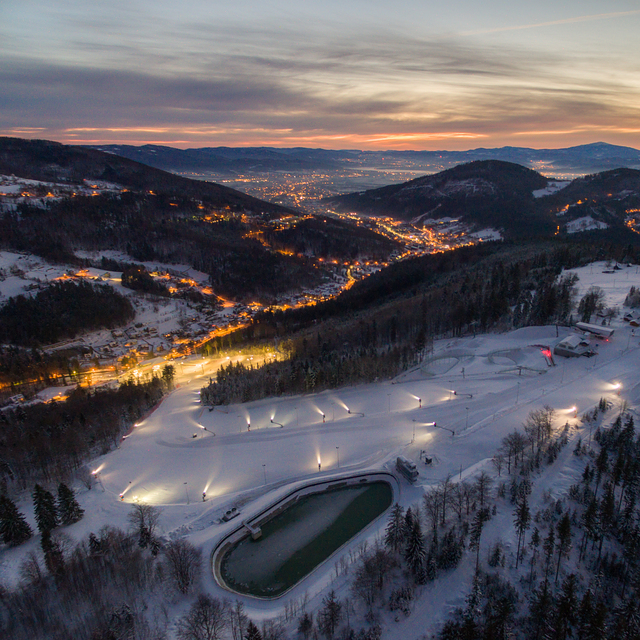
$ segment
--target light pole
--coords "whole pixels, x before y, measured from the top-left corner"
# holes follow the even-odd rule
[[[337,455],[337,467],[340,468],[339,448],[339,446],[336,447]]]
[[[267,482],[266,469],[266,464],[262,464],[264,476],[264,483],[266,486]]]
[[[190,503],[188,489],[188,483],[186,482],[184,482],[186,495],[187,501],[188,506]]]

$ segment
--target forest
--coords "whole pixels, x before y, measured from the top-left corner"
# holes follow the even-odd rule
[[[304,393],[393,377],[425,357],[433,339],[447,335],[460,337],[463,333],[513,329],[525,326],[551,324],[569,325],[578,317],[579,305],[575,292],[575,279],[561,275],[563,268],[571,268],[592,260],[599,249],[581,244],[532,243],[528,245],[481,245],[401,262],[365,279],[333,300],[315,306],[282,312],[266,312],[256,317],[252,326],[235,335],[215,339],[204,346],[205,353],[215,353],[253,338],[272,339],[277,344],[278,358],[260,368],[239,363],[221,367],[214,381],[202,390],[203,402],[214,405],[248,401],[275,395]],[[626,248],[630,256],[639,258],[638,249]]]
[[[0,413],[0,494],[13,487],[23,491],[29,482],[38,480],[48,482],[64,480],[74,477],[88,460],[109,451],[119,443],[121,438],[139,419],[162,399],[172,381],[166,377],[153,377],[149,382],[137,383],[130,381],[121,384],[117,390],[107,389],[90,390],[79,387],[63,402],[42,403],[6,409]]]
[[[52,283],[32,297],[21,295],[10,298],[0,309],[0,342],[27,347],[35,347],[58,342],[64,339],[72,338],[81,333],[104,328],[111,329],[131,321],[135,315],[134,309],[128,299],[109,286],[82,281],[78,282],[67,280]]]

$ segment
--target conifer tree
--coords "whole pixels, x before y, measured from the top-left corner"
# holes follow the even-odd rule
[[[402,506],[396,503],[393,508],[390,514],[388,523],[385,532],[385,542],[386,546],[392,549],[396,552],[400,551],[404,543],[405,537],[405,531],[404,510]]]
[[[244,636],[244,640],[262,640],[262,635],[257,627],[251,619],[247,625],[247,629]]]
[[[51,538],[50,531],[46,530],[42,532],[41,541],[41,545],[43,552],[46,566],[50,573],[55,576],[59,576],[63,573],[64,567],[64,557],[59,543]]]
[[[298,629],[298,633],[302,635],[305,640],[309,637],[313,628],[313,620],[312,615],[307,612],[306,611],[299,620]]]
[[[423,567],[426,557],[426,551],[420,523],[417,519],[414,519],[406,542],[405,557],[407,564],[412,572],[416,577]]]
[[[41,533],[50,533],[58,524],[58,519],[54,497],[50,492],[44,489],[38,484],[36,484],[32,495],[33,499],[35,516],[38,528]]]
[[[562,557],[568,554],[571,548],[571,521],[568,513],[565,513],[558,524],[558,531],[557,529],[558,537],[557,541],[558,557],[558,561],[555,579],[557,581]]]
[[[0,495],[0,537],[5,544],[12,545],[17,545],[22,543],[31,537],[32,533],[31,528],[12,500],[8,497],[4,495]]]
[[[548,534],[543,543],[543,549],[545,556],[545,586],[548,579],[548,575],[555,547],[555,534],[553,526],[550,526]]]
[[[68,525],[79,521],[84,516],[84,511],[80,506],[75,497],[73,490],[61,482],[58,487],[57,504],[57,511],[61,524]]]
[[[477,511],[472,522],[470,532],[469,548],[476,551],[476,573],[478,572],[479,562],[479,557],[480,541],[482,532],[485,522],[489,520],[490,514],[488,507]]]
[[[530,525],[530,512],[526,493],[520,499],[517,505],[514,516],[514,523],[518,536],[516,563],[516,569],[518,568],[522,539]]]
[[[532,584],[534,567],[537,559],[538,553],[538,548],[540,544],[540,536],[538,528],[534,527],[529,544],[532,551],[530,563],[531,567],[529,584]]]
[[[333,637],[338,625],[342,618],[342,604],[336,597],[335,591],[331,590],[327,596],[323,600],[323,606],[317,614],[318,627],[321,633],[331,640]]]

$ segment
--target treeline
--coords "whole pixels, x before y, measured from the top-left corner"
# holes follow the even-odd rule
[[[161,378],[153,378],[150,382],[143,383],[125,382],[117,390],[99,389],[91,392],[83,388],[78,388],[63,402],[43,403],[7,409],[0,413],[0,489],[4,492],[13,485],[23,491],[31,481],[40,479],[46,482],[62,481],[74,475],[88,459],[105,453],[117,445],[123,434],[146,412],[160,401],[167,389],[167,383]]]
[[[640,470],[640,437],[636,435],[633,417],[625,412],[624,403],[608,429],[601,424],[612,404],[602,398],[597,408],[582,417],[593,432],[593,442],[584,443],[579,438],[572,453],[583,462],[581,480],[570,487],[567,494],[557,499],[546,496],[546,505],[534,513],[529,510],[528,497],[532,487],[531,463],[534,459],[529,449],[541,434],[548,433],[548,422],[543,419],[525,423],[525,433],[515,431],[503,440],[502,450],[493,461],[500,470],[510,459],[512,478],[509,485],[500,485],[497,496],[508,497],[514,506],[513,521],[517,536],[517,549],[509,551],[500,540],[488,552],[489,574],[482,568],[476,574],[465,606],[458,609],[444,626],[439,637],[443,640],[479,640],[511,637],[532,640],[614,640],[640,637],[640,590],[638,550],[640,546],[639,504]],[[513,583],[510,574],[521,564],[518,583]],[[550,447],[547,461],[552,462],[557,453]]]
[[[35,346],[54,343],[64,339],[72,338],[82,332],[115,327],[130,321],[135,315],[134,309],[128,299],[109,286],[82,281],[60,281],[52,283],[33,297],[21,295],[10,298],[0,309],[0,342],[24,346]]]
[[[338,219],[325,216],[315,216],[303,219],[296,224],[280,229],[265,228],[263,235],[268,244],[275,249],[287,250],[302,255],[313,255],[326,259],[336,259],[342,261],[351,261],[363,258],[368,260],[385,261],[392,251],[401,249],[400,243],[391,240],[369,229],[345,223]]]
[[[119,194],[68,198],[38,206],[20,205],[20,212],[7,212],[0,220],[0,246],[37,254],[49,260],[73,264],[79,262],[73,253],[76,248],[91,250],[111,249],[125,252],[139,262],[154,261],[169,263],[187,263],[209,275],[212,286],[223,295],[240,298],[250,296],[270,300],[283,292],[317,284],[321,276],[306,258],[272,252],[250,236],[252,225],[226,209],[212,217],[205,216],[200,201],[185,197],[127,192]]]
[[[200,391],[203,404],[214,405],[247,402],[270,396],[311,392],[353,384],[373,381],[379,378],[393,377],[416,362],[416,354],[414,349],[405,346],[390,348],[381,352],[374,348],[366,349],[355,349],[342,353],[334,349],[322,353],[315,357],[294,356],[286,360],[273,362],[260,367],[256,367],[238,362],[223,366],[218,370],[215,381]]]
[[[50,353],[34,348],[29,349],[12,346],[0,346],[0,383],[3,383],[7,396],[21,391],[26,395],[40,388],[58,383],[66,384],[70,382],[79,382],[77,375],[79,367],[76,355],[68,351],[62,350]]]
[[[222,370],[218,379],[203,390],[204,402],[214,404],[249,401],[272,395],[301,393],[393,377],[410,366],[419,363],[429,350],[434,338],[445,335],[458,336],[471,331],[501,330],[552,323],[570,324],[575,306],[575,278],[562,275],[562,269],[588,259],[583,246],[536,245],[499,250],[500,245],[494,244],[467,248],[399,263],[362,281],[336,299],[316,306],[282,313],[265,312],[241,333],[214,339],[203,348],[208,354],[232,346],[234,340],[261,337],[284,338],[277,346],[286,361],[272,364],[263,369],[233,365]],[[320,321],[315,324],[314,313]]]

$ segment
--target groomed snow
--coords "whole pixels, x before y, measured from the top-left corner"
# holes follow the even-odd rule
[[[551,347],[572,331],[554,326],[532,327],[508,333],[436,341],[433,354],[424,365],[391,381],[302,396],[274,398],[210,411],[199,403],[199,391],[219,362],[212,361],[202,368],[194,361],[186,361],[176,390],[122,442],[120,448],[92,462],[100,482],[91,490],[75,487],[86,514],[84,520],[63,530],[76,539],[107,524],[126,528],[130,504],[137,499],[162,507],[161,533],[173,538],[188,534],[207,559],[218,540],[238,523],[219,524],[219,518],[231,505],[241,509],[245,518],[302,482],[367,469],[393,469],[396,455],[404,455],[419,464],[420,477],[415,487],[401,481],[400,502],[406,507],[421,499],[425,489],[446,478],[473,477],[481,471],[496,475],[491,459],[504,436],[520,426],[530,411],[548,404],[556,409],[556,425],[576,424],[574,405],[579,415],[596,405],[601,397],[628,402],[633,410],[640,404],[640,335],[620,319],[612,321],[617,332],[608,342],[596,340],[598,356],[591,358],[556,359],[556,367],[548,366],[538,344]],[[469,585],[471,566],[466,558],[458,569],[423,589],[411,617],[393,626],[394,637],[416,637],[435,630],[451,607],[460,603]],[[269,602],[240,597],[253,620],[272,616],[283,608],[285,600],[308,594],[314,608],[330,584],[339,595],[346,595],[347,578],[333,574],[334,556],[280,600]],[[604,262],[577,269],[581,294],[594,284],[603,288],[609,305],[620,305],[631,285],[640,286],[639,267],[625,267],[615,274],[603,274]],[[535,483],[536,496],[548,489],[557,494],[569,485],[567,450]],[[37,537],[16,549],[5,550],[0,561],[0,580],[15,583],[20,557],[39,546]],[[342,554],[384,530],[384,516],[337,553]],[[512,524],[510,512],[491,521],[488,536],[505,536]],[[216,596],[229,597],[207,570],[202,587]],[[438,359],[450,358],[454,364],[442,373],[428,369]],[[33,520],[29,495],[24,495],[19,506]],[[418,461],[423,449],[435,460],[430,467]],[[619,397],[614,384],[623,385]]]

